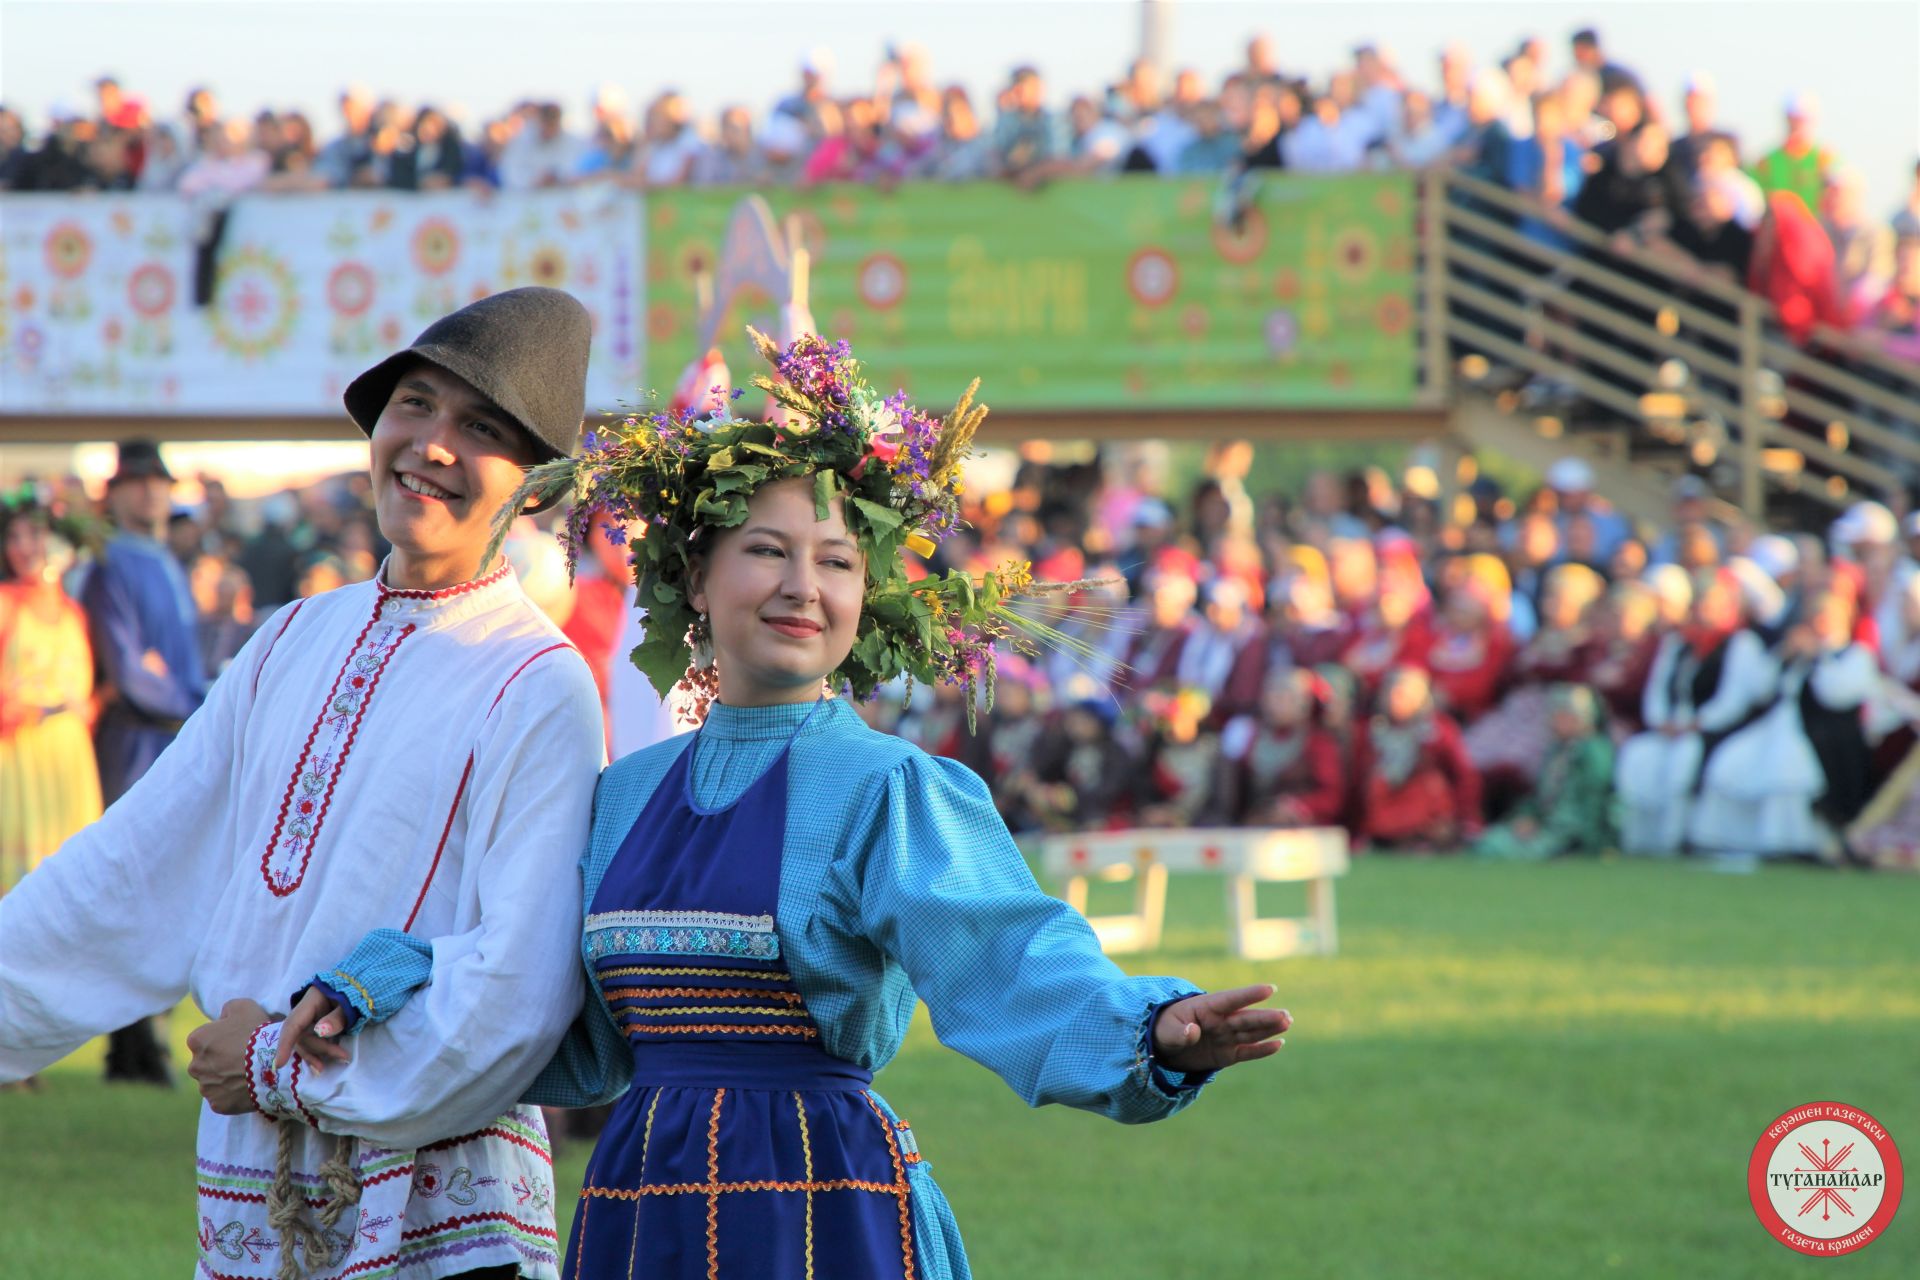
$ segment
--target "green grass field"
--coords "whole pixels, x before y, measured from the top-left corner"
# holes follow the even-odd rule
[[[1218,884],[1175,879],[1165,951],[1124,961],[1133,972],[1177,972],[1209,987],[1272,979],[1299,1022],[1281,1056],[1227,1074],[1175,1122],[1133,1130],[1060,1109],[1031,1113],[988,1072],[938,1046],[923,1021],[878,1086],[912,1124],[963,1225],[976,1273],[986,1279],[1209,1277],[1727,1277],[1920,1275],[1920,1193],[1911,1193],[1884,1238],[1846,1259],[1804,1259],[1768,1239],[1748,1206],[1744,1167],[1763,1127],[1794,1104],[1833,1098],[1871,1111],[1920,1162],[1920,881],[1785,868],[1746,878],[1715,875],[1687,865],[1616,862],[1516,866],[1369,859],[1340,884],[1341,955],[1256,965],[1226,959]],[[0,1198],[5,1275],[30,1280],[183,1280],[193,1273],[192,1096],[103,1087],[97,1045],[46,1073],[39,1094],[0,1093]],[[577,1145],[562,1156],[560,1186],[578,1185],[586,1151]]]

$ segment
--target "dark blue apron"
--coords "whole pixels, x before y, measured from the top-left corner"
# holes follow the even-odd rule
[[[602,992],[634,1054],[634,1086],[622,1097],[590,1161],[567,1253],[566,1276],[580,1280],[806,1280],[900,1280],[916,1275],[906,1165],[919,1158],[867,1091],[869,1071],[828,1054],[782,957],[777,922],[791,739],[773,764],[728,808],[708,811],[694,801],[690,779],[698,738],[681,752],[628,834],[595,895],[586,929]]]

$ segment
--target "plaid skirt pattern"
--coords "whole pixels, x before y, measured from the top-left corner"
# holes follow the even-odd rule
[[[916,1275],[908,1167],[920,1160],[908,1127],[890,1119],[877,1099],[866,1090],[789,1090],[725,1087],[650,1086],[635,1088],[622,1099],[590,1162],[575,1223],[565,1274],[585,1280],[737,1280],[790,1277],[847,1280],[909,1280]]]

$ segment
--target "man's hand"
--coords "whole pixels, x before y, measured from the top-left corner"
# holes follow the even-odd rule
[[[350,1060],[350,1052],[330,1039],[345,1031],[347,1020],[338,1005],[315,988],[310,987],[290,1013],[282,1029],[274,1064],[276,1068],[284,1068],[296,1050],[310,1069],[319,1074],[328,1063],[344,1063]]]
[[[195,1029],[186,1040],[192,1055],[188,1070],[212,1110],[221,1115],[243,1115],[256,1110],[249,1083],[248,1044],[257,1028],[273,1019],[262,1006],[250,999],[226,1001],[218,1018]]]
[[[1277,1038],[1290,1028],[1294,1020],[1285,1009],[1250,1008],[1273,996],[1275,987],[1263,984],[1187,997],[1162,1010],[1153,1029],[1153,1053],[1160,1064],[1168,1070],[1186,1073],[1215,1071],[1237,1064],[1271,1056],[1285,1044]]]

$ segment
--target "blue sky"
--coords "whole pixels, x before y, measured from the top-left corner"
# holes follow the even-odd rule
[[[762,110],[790,85],[800,53],[818,44],[834,51],[843,85],[866,84],[888,40],[914,40],[932,49],[938,77],[965,82],[980,100],[1021,60],[1040,65],[1057,100],[1112,78],[1138,49],[1141,6],[1130,1],[895,0],[888,4],[706,1],[665,3],[556,0],[360,3],[343,0],[247,0],[243,3],[0,0],[0,97],[37,117],[55,101],[86,103],[92,76],[110,70],[166,114],[175,113],[189,86],[207,82],[230,110],[300,106],[328,133],[335,122],[334,95],[349,80],[401,97],[458,105],[471,115],[496,112],[522,96],[550,96],[581,112],[595,84],[617,81],[637,102],[671,84],[707,113],[736,100]],[[1247,35],[1262,29],[1275,35],[1285,64],[1321,77],[1363,39],[1386,44],[1418,79],[1428,80],[1440,46],[1458,38],[1485,59],[1506,53],[1523,33],[1539,33],[1563,61],[1566,35],[1583,24],[1598,25],[1610,50],[1677,106],[1678,87],[1690,69],[1709,69],[1719,82],[1724,118],[1752,148],[1778,140],[1780,99],[1792,87],[1820,95],[1830,145],[1866,175],[1877,205],[1889,209],[1907,188],[1920,142],[1920,7],[1909,0],[1824,0],[1820,3],[1555,3],[1448,2],[1232,3],[1178,0],[1170,6],[1174,60],[1216,77],[1238,60]]]

